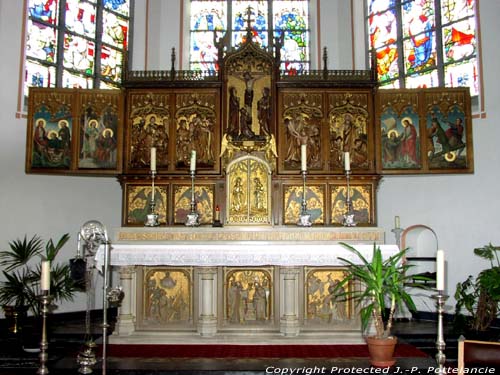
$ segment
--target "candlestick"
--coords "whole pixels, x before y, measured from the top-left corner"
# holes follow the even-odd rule
[[[54,297],[50,296],[48,290],[45,290],[40,297],[41,302],[42,322],[42,336],[40,344],[40,350],[39,359],[40,365],[37,371],[37,375],[45,375],[50,373],[46,365],[48,360],[48,350],[47,327],[47,316],[50,311],[49,306],[53,298]]]
[[[436,259],[436,289],[439,291],[444,291],[445,287],[445,263],[444,250],[440,249],[441,250],[437,250]]]
[[[156,171],[156,148],[154,147],[152,147],[150,151],[150,169],[152,172]]]
[[[344,155],[344,166],[345,171],[350,171],[350,159],[349,152],[345,152]]]
[[[191,169],[190,173],[191,179],[191,194],[190,213],[188,213],[186,217],[185,226],[196,227],[200,225],[199,219],[199,215],[196,209],[195,190],[194,179],[195,181],[195,171],[193,168],[195,163],[191,162]],[[193,155],[196,156],[195,151],[192,151],[192,155],[191,160],[193,160]]]
[[[196,151],[194,150],[193,149],[191,153],[190,166],[190,171],[192,171],[192,172],[196,170]]]
[[[346,211],[343,217],[343,225],[347,227],[352,227],[357,225],[357,224],[354,218],[354,214],[350,192],[350,179],[351,171],[347,169],[345,170],[346,180],[346,197],[345,201]],[[347,154],[345,160],[349,160],[349,156],[347,152],[344,154]],[[350,167],[349,166],[349,162],[346,162],[346,168]]]
[[[302,207],[298,222],[297,223],[298,226],[306,227],[310,227],[312,226],[311,215],[307,210],[306,188],[306,180],[307,172],[306,170],[302,170],[303,183],[302,194]]]
[[[301,171],[306,171],[307,169],[307,146],[306,144],[302,144],[301,147]]]
[[[400,218],[399,216],[395,216],[395,228],[398,229],[400,228]]]
[[[437,352],[435,356],[438,368],[435,372],[437,374],[443,375],[447,373],[445,366],[446,358],[445,352],[446,344],[444,337],[443,317],[444,309],[444,304],[448,297],[442,290],[438,290],[438,294],[431,297],[436,300],[437,310],[438,324],[437,331],[436,346]]]
[[[155,197],[155,180],[156,172],[155,170],[151,170],[151,178],[152,182],[151,186],[152,190],[151,197],[149,204],[149,212],[146,216],[145,222],[144,225],[148,227],[155,227],[160,225],[159,222],[159,216],[156,212],[155,208],[156,204]]]
[[[50,289],[50,261],[48,260],[44,260],[42,261],[41,270],[41,279],[40,284],[41,282],[41,288],[39,288],[43,291],[49,291]]]

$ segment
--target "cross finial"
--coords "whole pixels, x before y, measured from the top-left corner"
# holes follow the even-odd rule
[[[252,33],[251,22],[255,20],[253,19],[252,18],[252,10],[251,6],[248,6],[247,9],[247,20],[246,18],[247,24],[247,40],[250,41],[252,40]]]

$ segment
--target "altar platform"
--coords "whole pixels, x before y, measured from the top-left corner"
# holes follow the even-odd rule
[[[119,312],[116,330],[110,340],[113,344],[168,343],[266,343],[270,344],[297,343],[361,343],[362,338],[358,314],[351,302],[337,301],[331,293],[335,284],[344,277],[346,265],[340,258],[347,258],[355,262],[356,258],[341,242],[349,243],[369,259],[375,244],[381,248],[385,258],[399,251],[396,245],[384,245],[384,231],[379,228],[314,227],[310,228],[286,227],[227,227],[221,228],[204,227],[130,228],[118,228],[113,232],[109,264],[120,274],[120,283],[126,295]],[[98,267],[103,262],[102,248],[97,255]],[[361,288],[353,283],[349,288]]]

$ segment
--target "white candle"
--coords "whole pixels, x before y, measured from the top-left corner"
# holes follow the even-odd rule
[[[307,169],[307,146],[306,144],[302,144],[301,147],[301,169],[302,171],[306,171]]]
[[[50,290],[50,261],[46,260],[43,260],[41,266],[41,289],[42,291],[46,291]]]
[[[444,250],[437,250],[436,259],[436,289],[440,291],[444,291],[445,287],[445,261]]]
[[[156,171],[156,148],[154,147],[152,147],[150,151],[151,152],[150,159],[150,170],[152,171]]]
[[[191,153],[190,166],[190,171],[195,171],[196,169],[196,151],[194,150],[193,149]]]
[[[400,218],[399,216],[395,216],[395,228],[398,229],[400,228]]]
[[[350,159],[349,152],[345,152],[344,155],[344,161],[345,171],[350,171]]]

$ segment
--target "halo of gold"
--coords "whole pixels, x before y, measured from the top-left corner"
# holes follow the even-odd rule
[[[48,132],[47,136],[50,140],[52,134],[55,134],[56,136],[56,138],[58,138],[58,134],[57,131],[53,130],[52,130]]]
[[[155,120],[159,117],[155,114],[150,114],[146,116],[146,122],[144,126],[145,128],[150,125],[150,121],[153,116],[155,119]]]
[[[68,126],[69,128],[69,122],[67,120],[63,119],[58,122],[58,127],[61,128],[62,128],[62,124],[65,123],[67,127]]]
[[[35,124],[38,125],[39,122],[42,122],[42,127],[45,128],[46,126],[46,120],[42,118],[39,118],[35,120]]]
[[[396,129],[392,129],[387,133],[387,137],[390,138],[391,138],[391,134],[395,133],[397,138],[399,135],[398,131]]]
[[[114,133],[112,129],[111,128],[107,128],[103,130],[103,137],[107,131],[108,132],[110,133],[110,137],[113,137]]]
[[[96,119],[92,119],[88,121],[88,127],[91,127],[92,124],[95,124],[95,126],[93,127],[97,128],[99,124],[97,120]]]
[[[452,162],[456,160],[457,156],[456,152],[452,151],[445,154],[444,157],[447,162]]]
[[[407,121],[411,124],[413,124],[412,119],[409,117],[404,117],[403,119],[402,117],[401,124],[405,129],[407,125],[405,125],[405,121]]]
[[[188,120],[185,116],[181,116],[177,118],[177,123],[179,123],[183,120],[187,122],[188,122]]]

